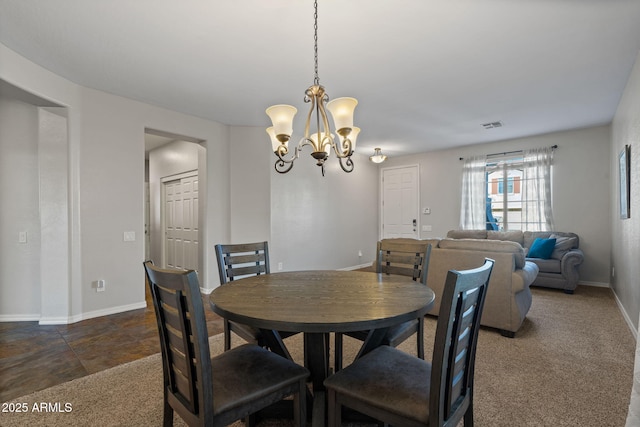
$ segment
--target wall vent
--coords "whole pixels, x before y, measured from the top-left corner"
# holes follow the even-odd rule
[[[503,126],[503,124],[501,121],[497,121],[495,122],[485,123],[481,125],[486,129],[489,129],[498,128]]]

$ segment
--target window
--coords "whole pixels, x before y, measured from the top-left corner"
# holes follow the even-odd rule
[[[461,218],[461,229],[514,230],[544,231],[553,229],[551,202],[551,173],[552,147],[524,151],[508,157],[503,155],[497,160],[483,156],[465,160],[463,183]]]
[[[522,231],[522,201],[521,182],[523,177],[522,157],[505,160],[498,162],[486,162],[487,198],[487,209],[492,215],[487,215],[486,222],[487,229],[510,230],[518,229]]]

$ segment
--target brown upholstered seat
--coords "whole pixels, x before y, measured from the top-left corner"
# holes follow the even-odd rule
[[[346,406],[392,425],[405,427],[422,426],[455,426],[464,418],[464,426],[473,426],[473,392],[475,352],[480,321],[493,261],[487,259],[484,265],[472,270],[448,272],[439,315],[433,354],[431,363],[388,346],[380,346],[324,381],[328,391],[329,413],[329,426],[340,426],[342,406]]]
[[[431,245],[417,240],[413,241],[401,240],[396,241],[392,240],[378,241],[376,255],[376,272],[386,274],[397,274],[411,277],[426,285]],[[420,358],[424,359],[424,317],[405,322],[390,328],[385,336],[383,344],[395,347],[413,335],[416,334],[417,353]],[[342,369],[342,362],[343,334],[335,333],[335,371]],[[369,331],[357,331],[344,334],[362,341],[366,340]]]
[[[237,420],[245,418],[250,419],[250,415],[290,395],[294,395],[294,416],[297,426],[306,425],[306,378],[310,375],[307,369],[256,345],[244,344],[211,359],[204,309],[196,272],[158,269],[148,260],[144,265],[154,304],[160,338],[163,366],[164,388],[164,426],[172,426],[174,410],[190,426],[225,426]]]

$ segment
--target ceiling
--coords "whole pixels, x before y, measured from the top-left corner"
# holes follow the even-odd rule
[[[354,123],[361,128],[357,151],[368,153],[381,146],[386,154],[401,155],[610,123],[640,47],[640,0],[319,0],[318,11],[319,76],[330,97],[352,96],[359,100]],[[313,83],[313,2],[309,0],[91,0],[0,0],[0,42],[28,59],[78,84],[230,125],[269,126],[266,107],[283,102],[299,108],[293,132],[300,138],[308,106],[303,103],[304,90]],[[486,130],[482,124],[499,121],[504,126]]]

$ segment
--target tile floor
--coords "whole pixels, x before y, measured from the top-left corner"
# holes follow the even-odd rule
[[[156,320],[150,296],[147,291],[147,308],[87,320],[67,325],[42,326],[35,322],[16,322],[0,323],[0,402],[4,402],[48,387],[151,355],[160,351]],[[222,319],[210,310],[207,296],[204,296],[208,330],[210,336],[223,332]]]

